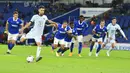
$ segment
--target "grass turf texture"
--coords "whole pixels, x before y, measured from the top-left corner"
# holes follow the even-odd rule
[[[36,48],[36,46],[15,46],[12,51],[12,54],[10,55],[5,54],[6,50],[7,50],[7,46],[5,45],[0,45],[0,73],[130,73],[130,51],[113,51],[111,52],[111,56],[109,57],[106,56],[106,50],[101,50],[99,57],[96,58],[95,55],[95,51],[93,51],[93,55],[90,57],[88,56],[89,50],[87,49],[83,49],[82,54],[83,57],[79,58],[77,55],[77,50],[75,47],[74,52],[74,53],[72,57],[70,57],[68,56],[69,52],[68,50],[63,57],[57,57],[56,58],[55,53],[51,53],[51,47],[42,47],[41,55],[43,56],[43,59],[40,61],[36,63],[37,62],[31,63],[27,63],[26,60],[27,56],[31,55],[35,56]]]

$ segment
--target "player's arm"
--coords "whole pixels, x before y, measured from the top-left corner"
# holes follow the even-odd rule
[[[92,31],[93,34],[98,36],[98,34],[96,32],[97,27],[96,25]]]
[[[105,29],[105,35],[107,39],[108,37],[108,31],[106,27]]]
[[[22,28],[24,27],[22,22],[21,25],[20,23],[21,28],[19,32],[22,34],[23,32]]]
[[[73,30],[69,27],[67,25],[67,31],[66,31],[68,34],[72,34]]]
[[[29,27],[32,23],[33,22],[36,20],[36,16],[35,15],[31,18],[30,22],[29,22],[21,29],[23,30]]]
[[[109,30],[111,29],[110,25],[112,24],[108,24],[107,29],[107,38],[113,39],[112,38],[110,35]]]
[[[119,25],[118,28],[118,29],[122,35],[126,40],[128,40],[125,34],[121,28],[120,27]]]
[[[6,26],[5,33],[9,34],[8,33],[8,20],[6,23]]]
[[[22,31],[30,26],[32,22],[31,21],[26,24],[26,25],[22,27]]]
[[[53,20],[48,20],[45,22],[49,25],[46,26],[50,26],[57,27],[59,25],[57,23],[52,21]]]

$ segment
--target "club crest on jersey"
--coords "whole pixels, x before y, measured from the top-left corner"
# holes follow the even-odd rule
[[[16,23],[19,24],[18,20]]]

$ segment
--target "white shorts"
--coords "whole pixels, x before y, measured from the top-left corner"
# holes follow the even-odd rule
[[[42,36],[40,36],[33,34],[30,32],[26,34],[23,34],[21,38],[28,39],[34,39],[36,41],[34,42],[38,42],[42,43]]]
[[[57,44],[58,46],[58,43],[63,45],[64,43],[64,39],[58,39],[55,37],[54,36],[54,40],[53,44]]]
[[[64,41],[65,45],[65,47],[70,47],[71,46],[71,42]]]
[[[105,37],[104,42],[104,43],[108,44],[106,43],[112,43],[110,44],[115,43],[116,43],[114,39],[107,38],[107,40]]]
[[[72,39],[72,43],[75,43],[76,41],[73,37]]]
[[[101,38],[96,38],[92,37],[92,41],[102,42],[103,39]]]
[[[78,43],[79,42],[83,42],[83,35],[78,35],[77,38]]]
[[[14,34],[8,33],[8,40],[15,40],[16,41],[18,37],[19,34],[17,33],[18,34]]]
[[[104,42],[105,44],[109,43],[113,44],[111,43],[116,43],[115,40],[115,39],[106,38],[105,36]],[[113,36],[113,38],[114,38],[114,37]]]

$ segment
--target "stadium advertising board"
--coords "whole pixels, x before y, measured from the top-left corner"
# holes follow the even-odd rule
[[[111,9],[112,8],[80,8],[80,15],[84,15],[86,17],[93,17],[94,14],[96,16],[101,14]]]
[[[114,46],[117,46],[113,49],[116,50],[129,50],[130,52],[130,44],[124,43],[118,43]],[[105,49],[109,49],[111,45],[109,44],[107,44],[105,48]]]

